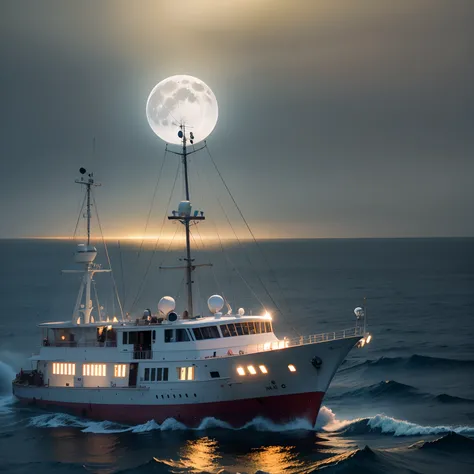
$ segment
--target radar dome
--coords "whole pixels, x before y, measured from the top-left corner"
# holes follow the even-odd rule
[[[76,249],[75,258],[76,263],[92,263],[95,259],[97,255],[97,250],[93,245],[78,244]]]
[[[239,316],[243,316],[245,313],[245,312],[244,308],[239,308],[238,310],[238,314]]]
[[[159,312],[165,316],[167,316],[170,312],[174,310],[176,305],[175,301],[172,297],[168,296],[164,296],[166,297],[161,298],[158,304],[158,308]]]
[[[364,312],[363,308],[359,307],[358,307],[354,309],[354,313],[358,319],[364,317]]]
[[[219,295],[212,295],[208,300],[208,306],[210,311],[214,314],[221,311],[224,306],[225,303],[223,298]]]

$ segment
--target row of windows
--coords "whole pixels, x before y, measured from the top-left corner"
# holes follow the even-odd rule
[[[172,329],[166,329],[164,332],[164,343],[179,342],[187,342],[191,340],[190,330],[194,336],[195,340],[201,340],[212,339],[221,337],[217,326],[205,326],[203,327],[189,328],[189,330],[184,328]],[[255,322],[241,322],[233,324],[227,324],[219,326],[223,337],[227,337],[258,334],[272,332],[271,322],[267,321],[257,321]],[[141,342],[139,336],[140,332],[131,332],[123,332],[122,339],[123,344],[137,344]],[[155,342],[156,334],[156,330],[152,331],[152,338]]]
[[[85,376],[106,376],[106,368],[107,368],[106,364],[84,364],[83,367],[82,375]]]
[[[82,376],[106,376],[107,368],[106,364],[83,364],[82,371]],[[53,363],[53,375],[76,375],[76,363]],[[126,364],[118,364],[114,366],[114,377],[121,378],[126,377]]]
[[[75,375],[75,364],[69,363],[53,363],[53,375]]]
[[[159,381],[168,381],[168,377],[169,369],[167,368],[163,368],[159,367],[161,368],[145,368],[144,373],[144,381],[152,381],[150,382]]]
[[[258,374],[256,368],[252,365],[248,365],[245,370],[245,368],[241,366],[240,366],[236,368],[238,375],[243,376],[247,374],[247,371],[249,375],[254,375]],[[259,365],[258,368],[262,374],[268,374],[268,370],[265,365]],[[289,364],[287,369],[291,372],[296,372],[296,368],[293,364]]]
[[[271,322],[267,321],[258,321],[254,322],[243,322],[232,324],[220,325],[223,337],[230,337],[244,335],[249,335],[272,332]]]

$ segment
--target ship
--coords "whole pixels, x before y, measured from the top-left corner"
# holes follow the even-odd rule
[[[190,227],[205,220],[204,212],[193,211],[190,198],[187,161],[190,153],[188,146],[195,136],[181,123],[176,127],[181,147],[174,153],[180,156],[184,175],[184,198],[167,218],[185,227],[185,256],[181,267],[185,275],[187,293],[181,304],[185,309],[181,313],[176,310],[177,303],[172,296],[162,296],[157,305],[158,312],[148,310],[137,316],[123,315],[122,307],[120,317],[107,318],[93,302],[94,276],[112,270],[95,263],[98,252],[91,239],[91,189],[97,185],[94,175],[81,168],[81,177],[75,181],[85,188],[84,206],[87,223],[87,239],[76,247],[75,262],[80,268],[64,272],[83,274],[71,319],[38,324],[43,338],[38,353],[30,357],[31,369],[19,371],[12,384],[13,394],[21,403],[43,409],[65,412],[93,420],[104,420],[133,425],[153,420],[160,424],[171,418],[189,427],[197,427],[207,418],[214,418],[239,428],[259,417],[279,424],[304,419],[314,426],[324,396],[337,370],[352,349],[369,343],[372,337],[368,331],[365,305],[357,307],[350,327],[344,330],[279,338],[274,331],[272,315],[265,311],[258,315],[246,312],[243,308],[233,311],[227,299],[218,294],[209,296],[207,314],[196,314],[193,296],[193,273],[200,267],[193,258]]]

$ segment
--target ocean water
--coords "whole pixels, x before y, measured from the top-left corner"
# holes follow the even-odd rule
[[[242,307],[257,314],[264,306],[273,313],[276,331],[279,335],[309,334],[350,327],[354,324],[353,309],[366,299],[368,320],[374,341],[360,349],[354,349],[338,371],[326,396],[315,427],[299,419],[285,426],[258,419],[237,430],[216,419],[206,419],[198,429],[190,429],[171,419],[160,425],[151,420],[139,426],[124,426],[104,420],[100,422],[18,406],[11,394],[10,382],[20,367],[28,368],[27,358],[37,349],[42,337],[36,323],[70,318],[78,286],[77,276],[60,274],[61,269],[72,268],[73,241],[0,240],[0,253],[3,270],[0,317],[0,473],[161,473],[170,472],[253,473],[258,472],[281,473],[331,472],[350,473],[467,473],[474,472],[474,239],[370,239],[366,240],[331,240],[275,241],[220,246],[200,243],[199,262],[207,262],[212,257],[214,267],[203,267],[196,276],[196,308],[203,313],[207,296],[223,292],[234,308]],[[108,248],[114,270],[117,291],[124,302],[125,310],[138,315],[147,307],[154,309],[160,297],[168,294],[180,298],[184,289],[181,271],[161,271],[158,266],[175,264],[180,253],[175,247],[127,242],[109,242]],[[110,276],[100,275],[95,278],[101,304],[108,315],[119,313],[113,297],[114,286]],[[103,264],[105,254],[99,245]]]

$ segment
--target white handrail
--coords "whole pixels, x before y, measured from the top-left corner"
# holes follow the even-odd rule
[[[364,332],[363,327],[354,327],[352,328],[330,332],[311,335],[301,336],[296,338],[286,339],[286,347],[288,347],[306,344],[311,344],[323,342],[348,338],[352,337],[363,336]]]

